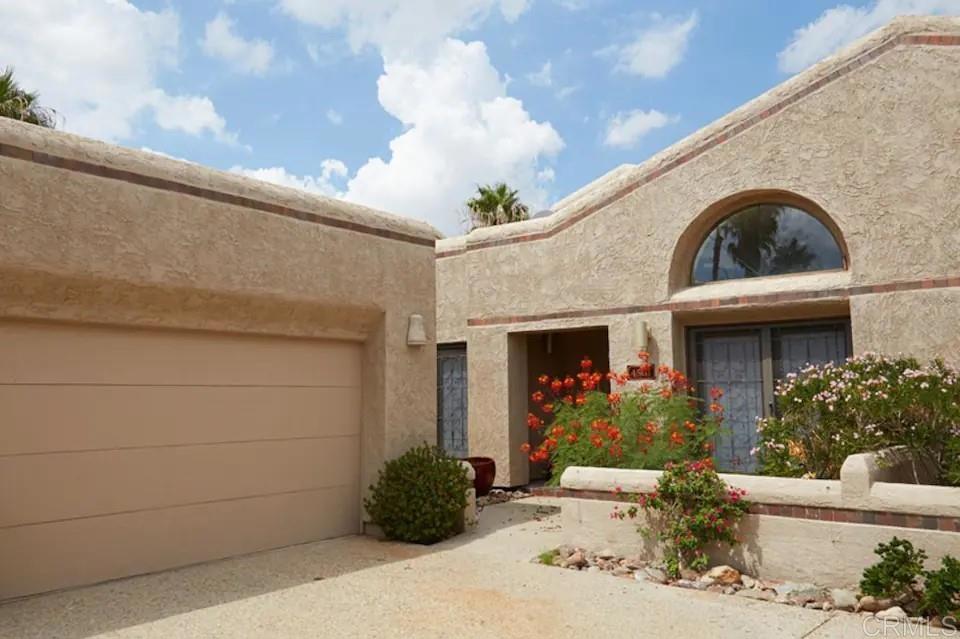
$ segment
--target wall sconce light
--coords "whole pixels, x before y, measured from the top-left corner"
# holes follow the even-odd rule
[[[633,329],[633,346],[635,351],[647,351],[648,347],[648,331],[647,322],[644,320],[639,320],[635,322]]]
[[[425,329],[423,316],[419,314],[411,314],[408,321],[407,346],[421,346],[426,344],[427,340]]]

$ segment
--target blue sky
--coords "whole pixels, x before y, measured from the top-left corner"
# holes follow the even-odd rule
[[[35,0],[0,4],[0,66],[13,65],[22,84],[41,93],[46,104],[57,109],[67,130],[428,220],[448,235],[462,230],[462,204],[476,184],[505,179],[537,211],[622,163],[636,164],[897,15],[907,13],[960,13],[960,0],[874,0],[839,4],[834,0],[235,0]]]

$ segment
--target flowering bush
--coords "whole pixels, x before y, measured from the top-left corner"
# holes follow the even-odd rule
[[[655,379],[627,389],[629,382],[627,373],[602,373],[593,370],[593,362],[584,356],[577,377],[552,378],[543,374],[539,379],[540,388],[531,395],[540,413],[530,413],[527,418],[528,428],[543,432],[545,438],[535,450],[525,443],[522,448],[534,462],[550,460],[552,468],[551,484],[557,485],[564,469],[569,466],[590,466],[653,469],[663,468],[667,463],[699,459],[711,453],[715,436],[721,423],[722,409],[716,401],[721,395],[719,390],[712,391],[713,401],[705,416],[701,414],[699,401],[688,395],[688,381],[682,373],[666,366],[657,368]],[[599,389],[605,377],[615,383],[620,390],[608,394]],[[649,355],[643,351],[639,355],[642,364],[649,364]]]
[[[837,478],[842,464],[848,455],[903,445],[935,463],[942,482],[960,485],[960,394],[960,380],[956,372],[937,360],[923,367],[914,358],[890,358],[867,353],[838,365],[811,366],[788,376],[776,389],[780,417],[759,420],[760,441],[757,450],[763,473],[768,475]]]
[[[743,499],[746,491],[729,487],[717,474],[710,459],[668,465],[658,482],[655,493],[637,495],[635,503],[623,511],[617,506],[611,516],[621,519],[637,517],[641,509],[647,511],[653,524],[640,530],[648,535],[655,530],[658,538],[665,546],[664,555],[668,571],[675,576],[684,568],[703,570],[708,566],[708,558],[704,548],[709,543],[738,544],[734,531],[736,525],[749,508],[749,503]]]

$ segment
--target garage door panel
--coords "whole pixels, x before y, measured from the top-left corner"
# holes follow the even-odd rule
[[[0,363],[0,383],[43,384],[220,385],[288,386],[293,385],[358,387],[360,383],[360,344],[347,342],[176,331],[167,331],[36,323],[0,322],[0,341],[5,348]]]
[[[97,582],[126,575],[146,573],[213,559],[360,532],[360,512],[357,485],[308,492],[197,505],[0,530],[0,599]]]
[[[358,436],[246,443],[13,456],[0,459],[0,526],[9,526],[213,501],[337,486],[356,481],[360,453]]]
[[[9,385],[0,387],[0,419],[4,432],[0,440],[0,455],[77,450],[105,449],[163,445],[349,435],[360,433],[360,388],[253,387],[164,387]]]

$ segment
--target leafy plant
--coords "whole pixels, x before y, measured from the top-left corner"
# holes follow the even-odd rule
[[[53,110],[40,105],[38,93],[27,91],[21,88],[14,78],[12,67],[0,71],[0,116],[15,119],[49,128],[56,127],[56,114]]]
[[[738,543],[735,533],[736,525],[749,508],[744,490],[729,487],[717,474],[710,459],[699,461],[668,465],[658,481],[657,490],[650,494],[641,494],[635,497],[636,503],[624,510],[616,507],[611,516],[619,519],[636,518],[643,509],[648,515],[650,524],[639,528],[646,535],[655,534],[664,546],[664,557],[668,572],[677,576],[684,567],[702,571],[709,565],[705,548],[708,543],[719,543],[732,546]]]
[[[593,370],[593,362],[585,355],[576,375],[553,378],[545,374],[539,377],[540,388],[531,395],[538,412],[528,414],[527,425],[531,430],[544,432],[544,439],[536,449],[525,443],[521,448],[535,462],[550,460],[552,468],[550,484],[557,485],[563,472],[568,466],[591,466],[648,469],[662,469],[668,463],[701,459],[710,453],[722,419],[722,408],[717,402],[722,394],[716,389],[710,392],[713,399],[705,415],[700,409],[700,401],[688,395],[688,381],[682,373],[667,366],[659,366],[654,379],[609,394],[599,389],[605,377],[624,388],[629,382],[627,373],[602,373]],[[640,352],[641,368],[648,367],[653,373],[647,352]]]
[[[474,228],[498,225],[529,219],[529,209],[517,197],[518,191],[510,188],[503,182],[492,185],[478,186],[477,195],[465,202]]]
[[[874,551],[880,558],[879,562],[864,570],[860,584],[860,589],[864,594],[879,597],[890,598],[911,593],[923,569],[923,564],[928,555],[921,549],[915,549],[910,541],[893,537],[889,543],[880,543]]]
[[[549,566],[553,566],[557,557],[557,554],[555,550],[548,550],[540,553],[538,557],[539,563]]]
[[[379,526],[388,538],[403,541],[422,544],[436,543],[456,534],[462,513],[467,504],[466,492],[470,486],[466,471],[459,462],[440,449],[424,444],[408,451],[400,457],[387,462],[376,483],[370,487],[370,496],[364,500],[364,505],[373,522]]]
[[[811,366],[788,376],[777,388],[779,417],[760,420],[758,427],[760,443],[754,452],[759,456],[763,474],[783,476],[837,478],[846,456],[903,445],[917,457],[933,463],[942,483],[960,485],[960,376],[939,359],[923,367],[916,359],[904,357],[891,358],[866,353],[838,365]]]
[[[948,555],[943,558],[941,568],[935,571],[924,571],[925,583],[925,589],[921,599],[920,611],[924,614],[934,616],[960,618],[960,560]]]

